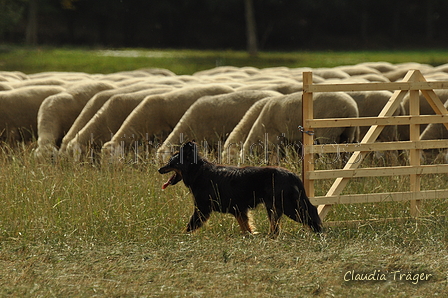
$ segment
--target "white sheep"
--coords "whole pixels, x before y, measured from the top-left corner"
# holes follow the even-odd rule
[[[365,65],[344,65],[342,66],[338,66],[333,69],[341,70],[348,74],[350,76],[356,76],[370,74],[381,74],[381,72],[375,69]]]
[[[267,83],[249,84],[248,84],[235,88],[235,91],[240,91],[257,90],[261,91],[262,90],[268,91],[268,90],[272,91],[276,91],[282,94],[289,94],[301,91],[303,90],[303,84],[297,83],[282,83],[278,84],[266,82]]]
[[[91,150],[97,147],[101,148],[101,145],[110,140],[112,136],[120,127],[126,118],[140,102],[150,95],[162,94],[172,91],[173,87],[166,87],[156,88],[121,94],[114,94],[81,129],[75,128],[70,130],[72,138],[64,138],[63,144],[67,144],[63,147],[61,145],[60,153],[66,153],[74,157],[78,160],[81,158],[81,155],[87,152],[87,147],[92,145]],[[76,122],[72,127],[75,127]]]
[[[29,77],[25,74],[19,71],[0,71],[0,77],[4,78],[0,80],[0,81],[15,82],[21,81],[29,79]]]
[[[238,123],[244,115],[247,110],[255,103],[261,99],[281,95],[277,92],[271,91],[242,91],[218,95],[201,97],[186,111],[173,130],[163,143],[156,153],[171,156],[174,145],[179,144],[179,138],[194,139],[197,141],[205,141],[212,146],[216,146],[218,142],[223,141]]]
[[[79,114],[87,102],[98,92],[114,88],[113,85],[103,82],[99,82],[88,80],[70,85],[64,92],[47,97],[42,103],[38,112],[38,139],[37,141],[38,147],[35,152],[36,156],[44,158],[57,154],[57,148],[60,144],[64,135],[68,131]]]
[[[27,142],[37,137],[37,119],[38,111],[43,101],[49,96],[63,92],[65,89],[58,86],[34,86],[30,87],[25,87],[0,92],[0,139],[13,143],[19,141],[23,141]]]
[[[131,78],[114,83],[115,86],[120,87],[125,87],[137,84],[149,83],[154,84],[167,86],[167,85],[175,87],[180,87],[185,86],[185,82],[177,77],[148,77],[144,78]]]
[[[0,91],[6,91],[15,89],[9,84],[11,83],[1,81],[0,84]]]
[[[256,121],[255,121],[243,146],[241,158],[242,160],[255,149],[261,145],[266,150],[266,145],[273,144],[278,148],[281,146],[291,146],[297,149],[301,147],[302,137],[302,132],[298,129],[302,124],[302,93],[298,92],[282,97],[274,97],[269,99]],[[350,118],[359,116],[358,108],[354,99],[345,93],[339,92],[331,92],[327,93],[316,93],[313,98],[314,110],[314,119],[331,118]],[[318,144],[353,142],[358,139],[359,131],[357,127],[339,127],[337,128],[318,128],[314,130],[315,140]]]
[[[350,75],[343,71],[339,69],[329,68],[317,68],[312,70],[314,76],[314,74],[324,79],[343,79],[350,78]]]
[[[241,149],[254,123],[257,119],[261,112],[264,106],[268,101],[270,97],[259,100],[255,103],[249,108],[241,119],[231,132],[227,138],[223,146],[222,160],[230,164],[230,159],[236,158],[238,153]]]
[[[421,115],[434,115],[435,113],[425,97],[421,93],[419,94],[420,112]],[[409,125],[398,125],[397,127],[398,131],[399,139],[403,141],[407,141],[410,139],[409,132]],[[448,100],[448,90],[446,89],[433,90],[443,103]],[[403,100],[403,107],[405,116],[410,114],[409,107],[410,94],[408,93]],[[420,124],[420,133],[422,133],[427,126],[426,124]]]
[[[67,82],[62,80],[58,78],[44,78],[40,79],[32,79],[16,82],[10,83],[11,88],[19,88],[27,86],[53,86],[51,85],[58,86],[66,86]]]
[[[224,85],[218,84],[207,84],[205,85],[195,85],[182,88],[165,94],[149,96],[138,105],[126,119],[123,124],[110,141],[103,145],[102,151],[107,155],[118,153],[118,154],[135,141],[147,138],[162,138],[170,133],[188,108],[198,99],[203,96],[210,95],[214,95],[234,92],[234,89]]]
[[[143,82],[119,88],[102,91],[94,95],[87,103],[63,139],[61,144],[60,153],[64,153],[68,144],[86,125],[105,104],[107,102],[113,97],[117,95],[114,99],[114,102],[119,102],[122,100],[119,95],[131,94],[137,92],[142,91],[144,92],[134,95],[130,97],[136,100],[134,106],[132,100],[127,104],[118,104],[119,108],[117,109],[121,109],[123,105],[129,105],[129,108],[125,109],[130,111],[126,114],[124,110],[119,113],[127,116],[144,97],[153,94],[162,93],[173,89],[172,87],[154,84],[149,82],[143,81]],[[113,109],[109,106],[106,110],[108,112],[101,112],[106,114],[110,112],[111,122],[114,119],[116,114]],[[121,125],[119,118],[115,120]],[[92,132],[97,137],[97,132]],[[105,127],[106,132],[109,128]],[[128,98],[122,98],[125,100]],[[116,106],[116,103],[112,104]]]
[[[356,102],[358,107],[359,117],[377,117],[380,113],[393,94],[392,92],[388,91],[357,91],[353,92],[347,92]],[[389,142],[398,141],[398,133],[396,125],[387,125],[383,130],[379,136],[377,141]],[[360,139],[362,139],[370,127],[362,126],[360,128]],[[394,112],[393,116],[400,116],[404,114],[401,106]]]
[[[257,68],[253,67],[243,67],[241,68],[233,66],[220,66],[214,68],[195,72],[192,76],[208,77],[218,75],[233,73],[246,73],[250,75],[256,74],[260,72]]]
[[[381,61],[377,61],[379,62],[365,62],[357,64],[358,65],[366,66],[377,70],[382,73],[386,73],[394,70],[398,67],[397,66],[389,62]]]
[[[93,79],[92,75],[82,72],[66,72],[50,71],[48,72],[42,72],[33,74],[29,74],[28,76],[30,80],[41,79],[57,79],[62,80],[66,82],[74,82]]]
[[[424,129],[420,136],[420,140],[431,140],[444,139],[448,139],[448,130],[443,123],[431,123]],[[448,148],[442,148],[440,149],[432,149],[424,150],[424,157],[428,160],[433,160],[437,159],[439,153],[444,160],[445,163],[448,163]],[[448,109],[448,100],[444,103],[444,107]]]
[[[396,69],[389,72],[383,73],[383,75],[389,79],[392,82],[398,81],[404,78],[405,76],[409,71],[410,70],[415,69],[420,70],[424,75],[424,73],[428,73],[434,71],[434,67],[430,66],[432,65],[418,63],[414,62],[409,62],[405,63],[395,64]]]

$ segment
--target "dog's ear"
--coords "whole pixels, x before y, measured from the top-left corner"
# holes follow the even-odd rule
[[[189,151],[193,152],[197,150],[196,148],[197,146],[195,142],[193,141],[191,141],[186,144],[188,148]]]
[[[185,143],[181,147],[184,154],[189,154],[194,152],[198,149],[195,148],[197,147],[196,143],[190,141]]]
[[[198,155],[198,151],[197,144],[193,141],[189,141],[182,146],[183,152],[183,157],[189,160],[190,162],[197,163]]]
[[[184,143],[183,147],[194,148],[196,145],[197,147],[197,145],[194,140],[193,141],[189,141],[185,143]]]
[[[194,139],[191,141],[189,141],[185,144],[189,144],[187,145],[189,146],[193,149],[195,149],[197,146],[196,142]]]

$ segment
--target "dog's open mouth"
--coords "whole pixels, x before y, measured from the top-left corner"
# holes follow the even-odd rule
[[[163,190],[167,188],[168,186],[177,184],[178,182],[182,180],[182,176],[180,172],[181,171],[174,170],[175,173],[162,185],[162,188]],[[170,172],[168,171],[164,171],[161,169],[159,169],[159,172],[162,174]]]

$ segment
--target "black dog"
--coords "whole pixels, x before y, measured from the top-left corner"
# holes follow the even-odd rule
[[[311,204],[306,194],[302,183],[298,176],[286,169],[274,167],[235,167],[215,165],[209,162],[198,155],[196,143],[188,142],[181,146],[180,151],[172,156],[167,164],[158,170],[161,175],[172,171],[176,173],[162,186],[163,190],[170,185],[174,185],[183,180],[185,184],[191,191],[194,197],[195,210],[187,226],[187,232],[194,231],[203,225],[208,219],[213,211],[233,214],[236,218],[242,231],[252,233],[253,229],[250,223],[249,210],[254,208],[261,203],[265,204],[270,222],[270,235],[274,237],[278,235],[280,217],[284,214],[296,221],[307,225],[315,232],[322,233],[321,221],[316,207]]]

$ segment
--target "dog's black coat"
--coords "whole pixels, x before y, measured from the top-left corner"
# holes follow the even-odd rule
[[[279,231],[279,219],[284,214],[296,221],[308,225],[314,232],[322,232],[321,221],[316,207],[311,204],[306,194],[302,183],[298,176],[286,169],[275,167],[235,167],[215,165],[207,161],[197,154],[197,147],[195,143],[189,141],[181,147],[179,152],[173,155],[167,164],[158,170],[161,175],[172,171],[176,173],[163,185],[163,189],[170,185],[174,185],[182,180],[191,191],[194,197],[195,210],[187,226],[187,231],[193,231],[202,226],[208,219],[213,211],[231,214],[235,216],[243,232],[254,232],[249,222],[249,210],[254,208],[259,204],[263,202],[267,210],[270,222],[270,234],[275,237]]]

